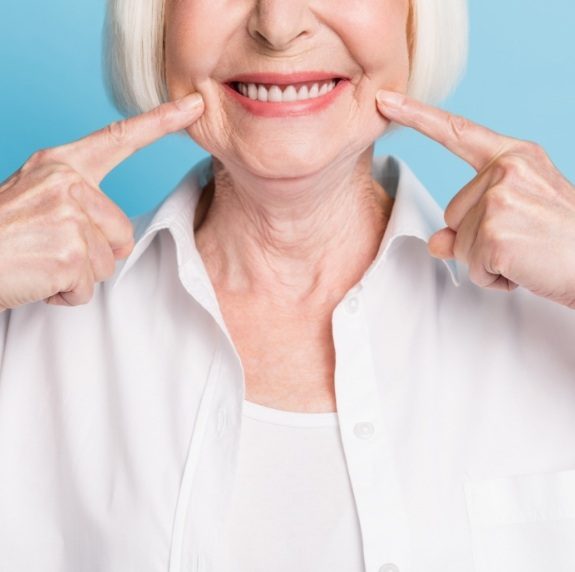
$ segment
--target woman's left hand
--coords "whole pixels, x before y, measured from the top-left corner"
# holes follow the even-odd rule
[[[461,117],[393,92],[379,91],[376,106],[386,118],[415,129],[438,142],[467,162],[477,171],[477,175],[452,198],[445,210],[444,217],[447,226],[429,237],[428,252],[436,258],[455,258],[469,265],[469,279],[478,286],[510,291],[520,286],[535,294],[575,309],[575,188],[557,169],[540,145],[502,135]],[[392,100],[380,99],[379,94],[391,94]]]

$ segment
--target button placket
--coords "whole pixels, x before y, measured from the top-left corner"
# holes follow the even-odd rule
[[[196,419],[196,428],[193,433],[188,447],[183,474],[176,504],[172,537],[170,543],[169,572],[181,572],[189,567],[185,560],[189,556],[184,549],[189,539],[194,538],[198,547],[207,544],[206,522],[197,522],[196,511],[189,511],[190,501],[194,494],[194,480],[199,467],[201,452],[209,423],[213,401],[217,399],[218,383],[222,366],[222,351],[219,343],[214,353],[214,357],[209,370],[206,386],[201,399]]]
[[[335,379],[338,408],[342,430],[342,441],[361,526],[366,568],[372,572],[399,572],[398,563],[402,563],[408,570],[410,561],[409,530],[394,451],[389,430],[385,425],[377,377],[374,369],[373,350],[362,287],[351,289],[334,316],[333,327],[334,342],[337,353]]]

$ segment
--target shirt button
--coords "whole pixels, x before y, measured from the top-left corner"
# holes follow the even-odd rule
[[[398,566],[393,563],[386,563],[379,568],[378,572],[399,572],[399,570]]]
[[[349,314],[356,314],[359,308],[359,300],[357,297],[353,296],[346,301],[346,308]]]
[[[373,435],[374,431],[374,427],[372,423],[366,422],[359,422],[354,427],[354,432],[356,436],[360,438],[367,439]]]

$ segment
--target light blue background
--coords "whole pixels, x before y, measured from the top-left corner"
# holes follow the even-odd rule
[[[575,123],[575,2],[571,0],[475,0],[470,5],[471,38],[470,59],[466,74],[457,91],[442,106],[503,133],[541,143],[557,166],[571,181],[575,181],[575,145],[572,139]],[[0,32],[0,180],[7,178],[37,149],[61,144],[81,137],[120,117],[106,99],[101,78],[100,50],[104,1],[29,0],[5,3],[1,11]],[[102,185],[103,189],[130,217],[145,212],[160,202],[195,161],[207,154],[188,138],[172,135],[137,153],[110,174]],[[405,129],[377,143],[376,154],[393,154],[405,159],[443,207],[475,173],[471,168],[438,144],[412,131]]]

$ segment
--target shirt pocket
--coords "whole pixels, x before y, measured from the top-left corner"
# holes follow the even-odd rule
[[[464,483],[465,496],[471,531],[473,554],[476,572],[539,572],[546,570],[557,572],[575,572],[575,469],[557,472],[515,475],[483,480],[471,480]]]

